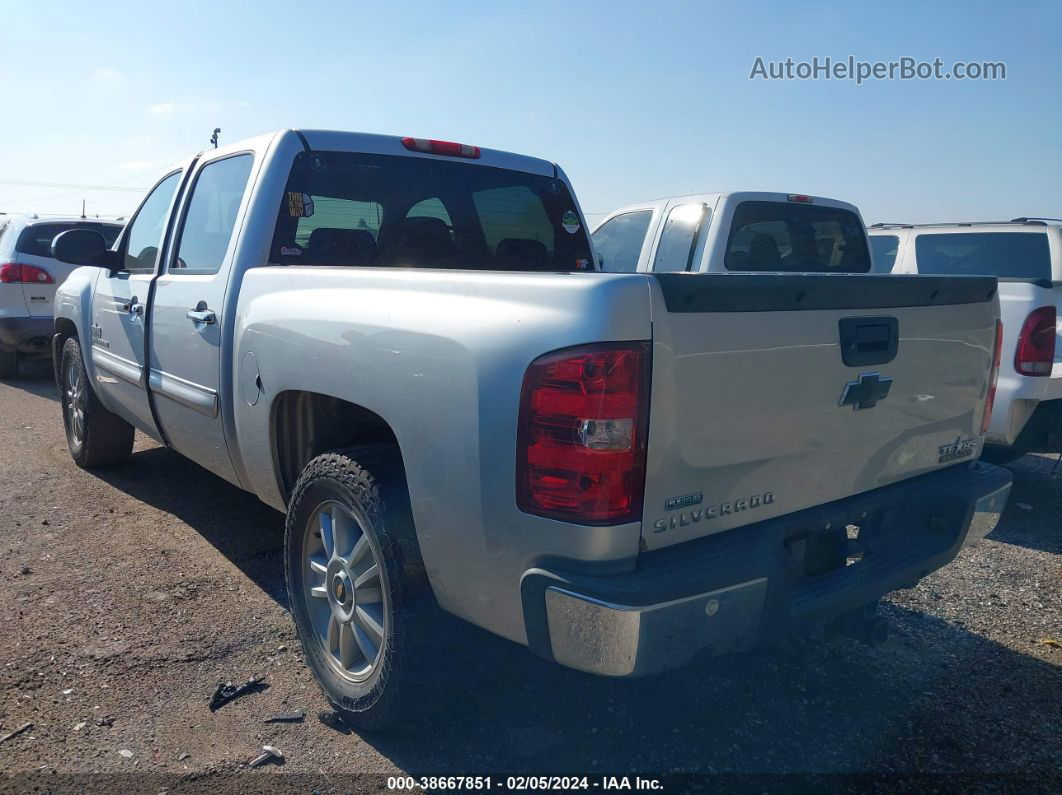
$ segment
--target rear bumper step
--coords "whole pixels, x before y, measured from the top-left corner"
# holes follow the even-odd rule
[[[537,654],[578,669],[609,676],[641,676],[681,665],[700,653],[721,654],[769,644],[788,633],[814,631],[898,588],[909,587],[952,560],[963,545],[981,539],[995,528],[1010,492],[1011,474],[1004,469],[975,461],[786,516],[738,528],[642,555],[632,573],[603,577],[578,572],[578,565],[532,569],[523,575],[522,594],[529,645]]]

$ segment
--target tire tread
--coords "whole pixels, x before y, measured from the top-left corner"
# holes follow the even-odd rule
[[[85,410],[85,435],[80,448],[75,448],[69,428],[67,428],[68,445],[73,459],[78,466],[86,469],[107,467],[122,463],[128,459],[133,449],[135,431],[132,425],[107,409],[101,404],[89,380],[80,343],[76,337],[69,337],[63,345],[60,367],[60,400],[62,404],[67,357],[76,357],[85,375],[86,403]],[[64,403],[64,424],[67,422]]]

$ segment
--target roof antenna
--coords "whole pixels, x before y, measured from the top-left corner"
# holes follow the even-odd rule
[[[82,205],[82,209],[81,218],[84,219],[86,218],[85,207],[85,201],[83,198]]]
[[[222,128],[214,128],[210,141],[214,146],[215,149],[218,148],[218,138]]]

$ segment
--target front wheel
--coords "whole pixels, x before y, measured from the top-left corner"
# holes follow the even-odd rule
[[[402,723],[422,708],[426,678],[423,674],[425,647],[432,633],[434,607],[417,548],[401,462],[393,448],[381,445],[367,445],[320,455],[309,462],[293,489],[285,529],[285,572],[292,613],[308,663],[327,698],[349,724],[367,729],[391,728]]]
[[[76,464],[83,468],[110,466],[125,461],[131,453],[134,440],[134,427],[106,409],[99,401],[89,381],[79,341],[72,336],[63,345],[59,375],[60,398],[69,450]]]

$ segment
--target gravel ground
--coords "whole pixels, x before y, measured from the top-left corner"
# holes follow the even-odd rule
[[[872,649],[844,640],[788,643],[781,651],[716,660],[649,680],[630,682],[597,679],[545,663],[510,643],[469,629],[470,655],[454,673],[451,704],[400,735],[362,735],[335,729],[318,718],[327,706],[303,663],[286,606],[280,552],[283,518],[246,494],[141,437],[128,466],[92,474],[75,468],[66,450],[56,395],[45,366],[0,385],[0,599],[9,612],[0,638],[0,735],[32,720],[32,729],[0,745],[0,772],[37,774],[59,788],[106,780],[68,777],[86,773],[165,773],[168,788],[350,788],[346,774],[653,773],[684,772],[1014,774],[1050,789],[1062,771],[1062,649],[1038,641],[1062,636],[1062,468],[1056,478],[1052,460],[1031,455],[1013,465],[1015,488],[1005,517],[993,536],[914,589],[893,595],[884,607],[894,624],[889,642]],[[270,687],[211,713],[206,704],[219,682],[265,674]],[[265,742],[282,748],[286,762],[251,771],[241,766]],[[264,724],[269,715],[300,710],[308,716],[302,724]],[[383,790],[383,778],[374,778],[364,786]]]

